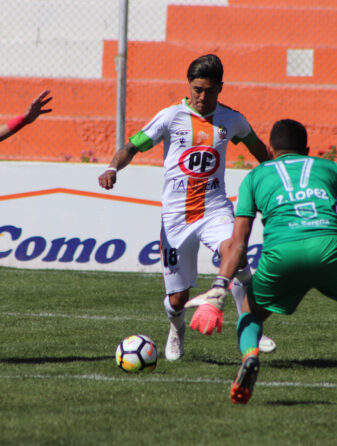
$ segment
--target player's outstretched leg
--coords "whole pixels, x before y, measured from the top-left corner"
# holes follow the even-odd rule
[[[165,350],[165,358],[170,361],[174,361],[178,360],[183,356],[184,352],[185,325],[185,310],[175,311],[172,307],[169,300],[169,296],[166,296],[164,300],[164,305],[167,316],[168,315],[170,322],[170,327],[169,332],[166,343]]]
[[[230,398],[233,403],[245,404],[248,402],[252,395],[255,383],[256,382],[259,370],[259,366],[258,349],[256,351],[251,353],[243,359],[242,364],[237,373],[236,377],[233,382],[230,393]]]

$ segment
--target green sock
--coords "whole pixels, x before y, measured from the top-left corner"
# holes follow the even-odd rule
[[[250,313],[243,313],[238,320],[237,329],[239,347],[243,357],[258,347],[259,341],[262,335],[263,323],[259,318],[254,315]]]

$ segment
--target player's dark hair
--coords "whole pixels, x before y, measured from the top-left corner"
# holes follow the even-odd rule
[[[307,154],[307,132],[304,126],[299,122],[294,120],[288,119],[283,119],[276,122],[273,126],[270,136],[270,144],[275,150],[280,151],[282,150],[293,151],[300,154]]]
[[[221,61],[218,56],[212,54],[208,54],[198,58],[191,62],[188,69],[187,74],[188,81],[190,82],[198,78],[204,79],[207,78],[211,79],[218,83],[222,83],[223,73],[223,67]]]

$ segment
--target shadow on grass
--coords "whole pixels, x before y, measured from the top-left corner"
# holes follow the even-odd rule
[[[333,402],[325,401],[321,400],[317,401],[317,400],[308,401],[302,400],[304,401],[294,401],[287,400],[283,401],[271,401],[266,403],[267,405],[276,406],[288,406],[307,405],[337,405],[337,403]]]
[[[292,369],[296,367],[315,368],[321,369],[330,368],[337,368],[337,360],[323,359],[308,359],[298,360],[294,359],[284,360],[270,360],[266,355],[260,355],[261,363],[263,367],[268,367],[280,369]],[[225,366],[236,366],[240,364],[240,360],[234,361],[220,361],[202,357],[195,354],[188,361],[198,361],[214,365]],[[264,363],[264,359],[269,360]]]
[[[337,360],[323,359],[306,359],[300,360],[292,359],[290,360],[277,360],[269,362],[268,365],[273,368],[292,368],[296,367],[317,368],[321,369],[328,368],[337,368]]]
[[[33,364],[54,363],[59,363],[82,362],[91,362],[109,360],[114,359],[114,356],[87,357],[77,356],[69,356],[67,357],[50,357],[28,358],[6,358],[0,359],[0,363],[13,364]]]
[[[207,359],[203,357],[203,358],[196,355],[193,355],[193,356],[187,359],[188,358],[184,358],[184,361],[187,362],[192,362],[197,361],[208,364],[222,366],[236,366],[239,364],[239,360],[237,361],[220,361],[208,358]]]

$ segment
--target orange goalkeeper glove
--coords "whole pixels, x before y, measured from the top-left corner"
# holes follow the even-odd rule
[[[202,334],[211,335],[214,329],[216,328],[217,332],[221,332],[223,317],[223,311],[226,297],[228,293],[227,289],[229,285],[230,280],[222,276],[218,276],[213,283],[213,287],[205,293],[197,296],[186,303],[184,308],[190,308],[196,306],[198,307],[193,316],[190,325],[191,329],[197,330]]]

